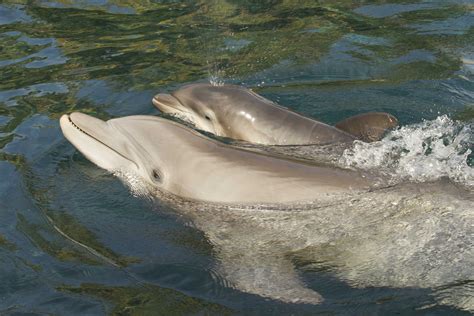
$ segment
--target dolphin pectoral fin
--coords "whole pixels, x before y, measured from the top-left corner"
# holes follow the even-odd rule
[[[220,271],[235,288],[241,291],[289,303],[320,304],[323,300],[322,296],[316,292],[306,287],[304,283],[299,278],[298,274],[290,260],[280,255],[274,255],[243,251],[242,253],[233,253],[231,257],[221,258],[220,267]]]
[[[361,114],[347,118],[337,123],[335,127],[352,135],[365,142],[372,142],[380,140],[388,130],[398,126],[398,120],[393,115],[382,112],[370,112],[368,113]]]

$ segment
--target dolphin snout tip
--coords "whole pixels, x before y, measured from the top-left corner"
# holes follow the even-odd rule
[[[160,104],[160,96],[164,95],[162,94],[158,94],[156,95],[152,98],[152,102],[154,106],[158,107]]]
[[[85,130],[89,127],[93,127],[93,126],[102,128],[109,125],[108,122],[90,115],[79,112],[73,112],[69,114],[63,114],[60,118],[60,125],[62,129],[72,126],[81,129]]]
[[[160,93],[153,96],[153,102],[159,102],[157,103],[169,101],[175,99],[172,95],[164,93]]]
[[[66,125],[67,124],[68,124],[70,119],[69,118],[69,114],[64,114],[60,117],[59,121],[61,129],[63,129],[63,131]]]
[[[181,105],[178,99],[172,95],[170,94],[162,93],[158,93],[160,94],[155,95],[152,100],[153,105],[161,111],[164,112],[173,112],[180,109]]]

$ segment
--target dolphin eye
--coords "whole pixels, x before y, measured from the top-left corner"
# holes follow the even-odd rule
[[[154,169],[153,168],[152,175],[153,179],[158,182],[161,182],[162,178],[162,176],[160,172],[158,170]]]
[[[208,120],[210,120],[210,117],[206,115],[205,114],[205,118]]]

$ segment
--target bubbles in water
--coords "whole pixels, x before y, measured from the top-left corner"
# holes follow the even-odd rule
[[[420,182],[433,181],[445,177],[468,187],[474,187],[474,168],[469,165],[470,154],[474,145],[474,139],[472,131],[472,124],[454,121],[445,115],[431,121],[425,121],[419,124],[403,127],[390,133],[380,141],[372,143],[365,143],[357,141],[352,148],[345,150],[339,162],[345,166],[367,170],[372,169],[377,169],[384,174],[391,177],[394,182],[399,182],[405,180]]]
[[[209,78],[209,81],[211,85],[216,86],[223,86],[225,84],[224,79],[215,74],[211,74]]]

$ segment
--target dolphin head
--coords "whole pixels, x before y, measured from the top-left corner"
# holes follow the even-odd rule
[[[64,135],[85,157],[98,166],[111,172],[120,171],[130,172],[144,179],[149,184],[156,186],[163,186],[169,173],[167,169],[167,155],[162,155],[164,151],[161,141],[153,142],[157,137],[150,137],[151,133],[160,137],[160,131],[163,127],[162,119],[158,118],[139,116],[134,116],[103,121],[94,117],[81,113],[76,112],[69,115],[65,114],[60,119],[60,125]]]
[[[152,102],[160,111],[174,115],[194,124],[197,128],[216,135],[229,137],[237,139],[245,139],[244,135],[249,129],[253,129],[253,124],[259,108],[254,106],[256,98],[261,102],[268,101],[249,90],[245,88],[233,85],[219,86],[215,86],[208,84],[192,84],[183,87],[169,94],[162,93],[155,95]]]

